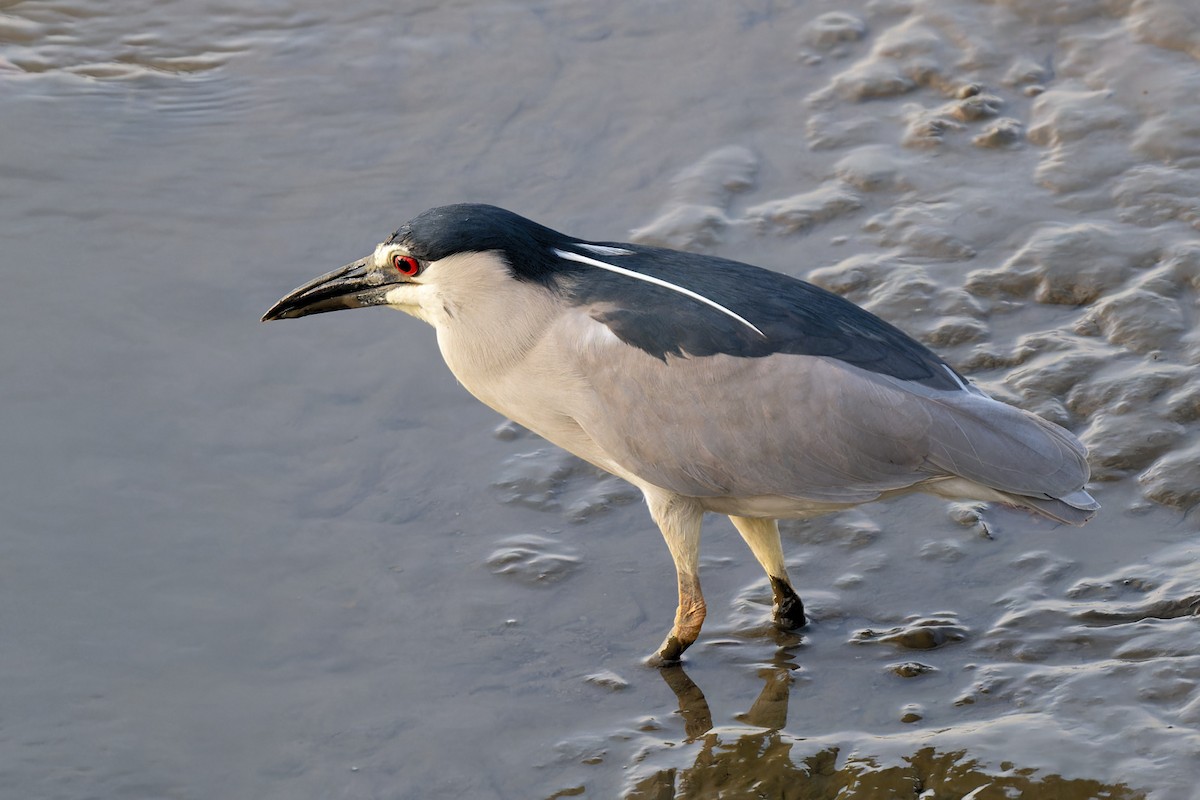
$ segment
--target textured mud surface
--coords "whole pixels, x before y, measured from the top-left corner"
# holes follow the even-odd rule
[[[782,3],[448,3],[397,11],[395,4],[0,2],[0,231],[6,266],[0,301],[0,505],[6,510],[0,557],[0,788],[16,797],[706,797],[1193,798],[1200,775],[1200,564],[1194,508],[1200,497],[1200,16],[1191,0]],[[702,568],[710,620],[682,669],[655,671],[640,664],[668,627],[675,602],[671,561],[634,492],[495,417],[453,384],[424,325],[380,310],[258,326],[258,315],[292,285],[365,254],[403,220],[434,204],[489,201],[589,239],[644,241],[738,258],[807,278],[854,300],[921,338],[990,392],[1075,430],[1089,446],[1101,516],[1077,531],[1008,511],[914,497],[786,527],[789,568],[813,621],[799,634],[773,629],[770,586],[725,519],[708,523]]]

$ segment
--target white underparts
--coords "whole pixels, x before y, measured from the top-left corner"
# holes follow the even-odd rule
[[[594,266],[615,273],[660,286],[684,295],[705,304],[738,321],[765,338],[763,332],[746,319],[720,304],[693,291],[661,279],[610,264],[585,256],[567,251],[555,249],[554,253],[561,258]],[[589,246],[593,248],[600,246]]]

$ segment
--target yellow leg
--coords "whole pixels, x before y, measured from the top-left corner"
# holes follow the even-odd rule
[[[698,573],[700,536],[703,511],[694,500],[659,490],[644,490],[651,514],[661,530],[676,567],[679,593],[679,601],[672,629],[656,652],[649,660],[651,664],[666,665],[678,662],[684,650],[697,639],[706,614],[706,606],[702,595]]]
[[[806,622],[802,601],[792,587],[786,571],[777,521],[773,519],[730,516],[731,520],[770,579],[774,601],[774,619],[777,626],[784,629],[792,629],[804,626]]]

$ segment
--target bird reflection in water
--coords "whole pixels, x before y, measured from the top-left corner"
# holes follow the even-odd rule
[[[626,800],[698,800],[710,798],[783,798],[801,800],[833,800],[837,798],[943,797],[976,800],[1005,800],[1016,797],[1068,800],[1137,800],[1146,794],[1123,784],[1105,784],[1092,780],[1045,775],[1007,763],[1004,770],[989,770],[990,765],[963,749],[946,749],[920,744],[898,763],[885,764],[865,747],[869,742],[822,746],[784,731],[797,666],[788,647],[779,649],[773,661],[758,673],[765,684],[747,712],[737,716],[738,726],[713,726],[713,714],[702,690],[679,665],[658,671],[676,699],[686,735],[684,743],[663,741],[643,749],[632,784],[623,795]],[[876,738],[863,734],[863,740]]]

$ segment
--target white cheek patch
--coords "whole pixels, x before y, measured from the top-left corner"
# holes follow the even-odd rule
[[[419,298],[416,284],[401,284],[395,286],[387,291],[385,298],[389,305],[400,306],[419,305]]]
[[[436,319],[426,307],[428,301],[434,299],[435,293],[431,287],[413,283],[403,283],[395,286],[386,293],[385,298],[387,305],[392,308],[402,311],[432,324],[436,324]]]

